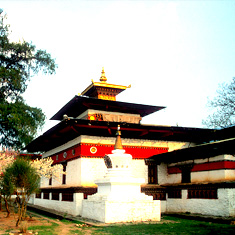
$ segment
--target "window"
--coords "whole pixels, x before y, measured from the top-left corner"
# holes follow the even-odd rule
[[[49,179],[49,185],[52,185],[52,175]]]
[[[62,201],[73,201],[73,192],[63,192],[62,195]]]
[[[44,192],[43,195],[43,199],[49,199],[49,192]]]
[[[157,165],[148,165],[148,183],[151,184],[158,184],[157,169]]]
[[[67,156],[67,152],[64,152],[63,155],[64,158],[68,157]]]
[[[52,200],[59,200],[59,192],[52,192]]]
[[[39,198],[41,199],[41,191],[40,193],[36,193],[36,196],[34,197]]]
[[[62,184],[66,184],[66,174],[63,174],[62,177]],[[63,166],[63,171],[66,172],[67,163],[64,163]]]
[[[185,166],[181,168],[182,175],[182,179],[181,182],[184,183],[191,183],[191,167],[187,166]]]

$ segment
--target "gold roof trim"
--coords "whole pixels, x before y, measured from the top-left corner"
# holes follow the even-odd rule
[[[118,85],[107,83],[107,79],[105,75],[104,68],[103,66],[102,69],[101,75],[100,79],[100,82],[94,82],[92,78],[91,82],[93,82],[80,94],[82,95],[86,94],[89,90],[93,89],[93,86],[96,90],[96,87],[101,87],[105,88],[116,89],[118,91],[119,89],[119,92],[117,93],[119,93],[124,90],[126,90],[126,89],[131,87],[131,85],[127,86],[122,85]]]
[[[119,85],[112,84],[106,83],[105,84],[101,82],[94,82],[93,85],[96,86],[102,87],[113,88],[125,90],[127,88],[129,88],[127,86]]]

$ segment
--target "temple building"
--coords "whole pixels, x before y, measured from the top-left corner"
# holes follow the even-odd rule
[[[82,201],[90,195],[97,193],[97,186],[94,182],[104,176],[107,171],[104,159],[114,148],[116,137],[117,126],[120,126],[122,145],[126,153],[132,155],[132,175],[137,178],[144,178],[146,182],[141,185],[141,192],[151,196],[156,200],[161,200],[161,213],[174,212],[187,212],[218,216],[235,216],[235,148],[234,127],[219,130],[173,126],[149,125],[141,124],[141,120],[146,116],[163,109],[166,107],[116,101],[116,96],[131,86],[116,85],[108,83],[103,69],[102,69],[100,81],[91,83],[81,94],[75,96],[50,119],[57,120],[59,123],[31,142],[26,148],[28,152],[42,152],[42,158],[50,157],[54,160],[54,164],[62,164],[66,173],[59,182],[54,178],[41,180],[41,193],[37,194],[29,201],[33,204],[67,213],[74,215],[82,215]]]

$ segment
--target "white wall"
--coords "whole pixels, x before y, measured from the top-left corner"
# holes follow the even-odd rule
[[[143,178],[145,181],[145,183],[148,183],[148,167],[149,166],[145,165],[145,161],[142,159],[132,159],[132,176],[136,178]]]
[[[50,194],[50,198],[49,200],[45,199],[33,198],[28,202],[45,208],[46,208],[55,210],[61,212],[69,214],[76,216],[77,215],[81,215],[82,206],[83,194],[84,193],[74,193],[74,202],[64,201],[61,200],[62,196],[60,192],[60,200],[51,200],[51,192]],[[43,192],[42,194],[42,198],[43,198]]]
[[[205,182],[222,181],[226,180],[225,179],[225,171],[227,170],[213,170],[211,171],[192,172],[191,175],[191,181],[192,183]]]
[[[235,178],[235,170],[233,169],[229,170],[226,170],[225,175],[225,180],[231,181],[232,179],[234,182]]]
[[[231,216],[235,217],[235,189],[226,189],[228,196],[229,200],[228,204],[229,202],[229,212],[230,216]]]
[[[168,182],[168,176],[169,178],[167,170],[167,165],[163,163],[161,163],[161,164],[157,166],[158,174],[158,184],[166,184],[164,183]]]
[[[166,212],[175,212],[180,213],[180,212],[184,213],[187,212],[200,214],[214,216],[234,216],[235,214],[235,202],[234,204],[235,196],[235,189],[218,189],[218,199],[187,199],[187,190],[182,190],[182,199],[176,199],[168,198],[166,204]]]
[[[93,186],[95,185],[94,180],[103,178],[106,173],[107,169],[105,165],[104,160],[103,158],[81,158],[81,185],[84,186]]]
[[[66,173],[66,185],[70,186],[74,186],[81,185],[82,180],[81,175],[82,169],[81,165],[82,159],[80,158],[76,159],[73,160],[67,162]]]

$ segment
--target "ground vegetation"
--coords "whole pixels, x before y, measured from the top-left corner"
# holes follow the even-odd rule
[[[17,156],[18,152],[6,150],[0,152],[0,163],[1,167],[0,172],[0,210],[2,206],[2,199],[5,203],[5,208],[7,213],[7,217],[9,217],[11,212],[10,207],[13,207],[18,214],[17,223],[16,221],[17,227],[23,219],[25,220],[27,208],[27,204],[31,196],[39,190],[39,183],[41,177],[48,178],[61,179],[63,173],[63,168],[61,164],[57,164],[53,166],[53,161],[51,158],[31,160],[24,157]]]
[[[224,224],[213,222],[208,222],[189,219],[178,218],[171,216],[162,216],[161,222],[153,222],[131,223],[120,223],[108,225],[104,225],[100,224],[97,226],[94,224],[87,224],[79,221],[54,218],[46,216],[43,216],[34,212],[29,212],[27,220],[27,234],[50,235],[54,235],[61,234],[65,235],[72,234],[81,234],[91,235],[98,234],[103,235],[107,234],[120,235],[120,234],[131,235],[135,234],[140,235],[147,235],[151,234],[166,235],[170,234],[175,235],[190,235],[194,234],[203,235],[233,235],[235,231],[235,226],[232,222]],[[4,211],[0,215],[0,234],[18,234],[21,228],[16,228],[12,217],[6,218],[4,215]]]
[[[40,177],[39,175],[28,160],[21,158],[17,158],[16,160],[5,169],[3,177],[3,182],[2,186],[4,190],[5,195],[9,197],[14,194],[16,195],[14,202],[16,205],[18,217],[17,219],[16,226],[18,226],[22,220],[24,220],[26,215],[27,205],[31,195],[36,192],[39,188]]]

